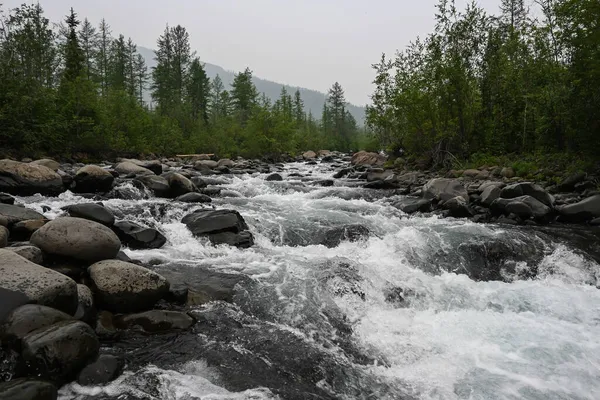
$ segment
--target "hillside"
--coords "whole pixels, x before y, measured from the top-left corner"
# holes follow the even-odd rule
[[[310,110],[317,119],[320,118],[325,100],[326,96],[324,93],[306,88],[300,88],[301,95],[307,111]],[[274,101],[278,99],[283,86],[286,86],[289,92],[294,92],[297,88],[256,77],[254,77],[254,82],[259,93],[265,93],[267,97]],[[205,68],[208,75],[212,80],[218,73],[226,87],[230,87],[230,85],[233,81],[235,72],[229,71],[219,66],[205,62]],[[365,117],[365,108],[363,107],[348,104],[347,108],[357,121],[359,125],[363,125]],[[150,70],[156,64],[153,50],[140,46],[138,49],[139,53],[144,57]],[[148,100],[150,100],[150,95],[148,94]]]

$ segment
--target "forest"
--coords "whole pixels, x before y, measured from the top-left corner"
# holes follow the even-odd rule
[[[2,12],[0,23],[0,150],[2,156],[38,157],[43,155],[92,159],[124,155],[200,153],[215,153],[222,157],[242,156],[246,157],[275,156],[284,153],[294,154],[311,149],[337,149],[347,151],[358,149],[368,139],[348,110],[343,88],[337,83],[332,85],[321,115],[317,116],[305,111],[300,92],[288,93],[284,87],[278,100],[272,103],[264,94],[258,93],[252,81],[252,71],[248,68],[237,74],[229,91],[218,76],[211,80],[207,76],[200,58],[191,49],[189,33],[183,26],[167,26],[156,42],[156,68],[148,69],[134,42],[123,35],[113,35],[107,21],[102,20],[97,27],[87,19],[80,20],[73,9],[63,22],[53,23],[46,18],[40,4],[24,5],[18,8]],[[152,102],[147,105],[143,95],[145,90],[151,90]]]
[[[367,121],[382,147],[395,151],[425,157],[425,164],[439,167],[450,166],[461,160],[477,160],[482,165],[497,162],[499,156],[509,156],[513,159],[538,158],[599,162],[600,140],[600,2],[596,0],[535,0],[529,9],[523,0],[502,0],[498,15],[489,15],[473,1],[463,10],[458,10],[453,1],[441,0],[437,6],[435,31],[426,37],[415,40],[404,50],[389,58],[384,55],[374,67],[376,76],[372,102],[367,111]]]

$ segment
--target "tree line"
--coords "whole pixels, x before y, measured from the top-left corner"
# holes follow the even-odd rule
[[[199,57],[191,49],[189,33],[183,26],[167,26],[158,39],[155,54],[156,66],[149,70],[135,43],[123,35],[114,36],[108,23],[104,19],[95,27],[87,18],[80,22],[74,10],[56,27],[45,17],[41,5],[24,5],[0,15],[0,146],[7,155],[35,156],[40,155],[70,156],[77,153],[87,154],[91,157],[151,153],[170,155],[182,153],[216,153],[221,156],[242,156],[253,157],[301,152],[310,149],[352,150],[361,147],[366,138],[364,131],[347,110],[343,88],[336,82],[330,90],[321,116],[315,116],[305,111],[300,92],[290,93],[283,87],[279,100],[273,102],[257,92],[252,80],[252,71],[248,68],[236,75],[231,88],[226,88],[219,76],[209,79]],[[149,90],[153,101],[145,103],[144,94]]]
[[[456,159],[464,159],[483,154],[570,154],[597,160],[600,149],[600,12],[599,0],[534,0],[535,13],[527,8],[523,0],[502,0],[499,15],[489,15],[473,1],[463,10],[458,10],[453,0],[440,0],[437,6],[435,31],[426,37],[417,39],[392,59],[383,56],[375,66],[376,78],[372,102],[367,111],[367,122],[382,145],[393,151],[401,150],[419,156],[426,155],[433,166],[448,166]]]

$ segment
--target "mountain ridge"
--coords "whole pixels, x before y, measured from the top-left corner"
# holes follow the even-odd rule
[[[273,102],[279,98],[282,88],[285,87],[291,95],[298,88],[305,105],[305,109],[307,113],[310,111],[316,119],[320,119],[323,107],[326,100],[326,94],[316,90],[284,84],[253,76],[253,80],[258,92],[263,93]],[[203,61],[207,75],[212,79],[218,74],[222,80],[225,87],[229,89],[233,80],[235,73],[215,64],[209,63]],[[347,109],[354,117],[359,125],[364,125],[365,117],[365,107],[347,103]],[[150,71],[156,64],[154,57],[154,50],[142,46],[138,46],[138,51],[144,58]],[[150,95],[148,92],[145,97],[150,101]]]

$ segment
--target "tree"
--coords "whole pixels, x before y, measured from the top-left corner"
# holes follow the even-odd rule
[[[99,38],[98,33],[96,29],[86,17],[79,32],[79,38],[84,56],[85,64],[85,72],[88,79],[92,80],[97,74],[95,62]]]
[[[239,120],[242,125],[245,125],[251,114],[253,108],[256,103],[258,95],[256,88],[252,80],[252,71],[247,67],[244,72],[236,74],[232,84],[231,96],[234,108],[238,115]]]
[[[127,45],[124,35],[119,35],[119,37],[113,41],[110,48],[108,68],[108,87],[114,90],[119,90],[128,91],[128,86],[129,76],[128,71],[129,57]]]
[[[71,13],[66,19],[66,24],[68,28],[68,35],[65,47],[63,79],[67,81],[72,82],[83,75],[84,71],[84,54],[79,42],[77,31],[77,28],[80,22],[78,20],[73,8],[71,8]]]
[[[199,117],[206,125],[209,121],[208,110],[208,106],[211,86],[210,81],[204,69],[198,58],[194,58],[189,69],[189,77],[186,91],[191,110],[192,116],[196,121]]]
[[[293,110],[296,127],[300,128],[305,121],[306,117],[304,109],[304,103],[301,97],[300,89],[296,89],[294,96],[293,105]]]

